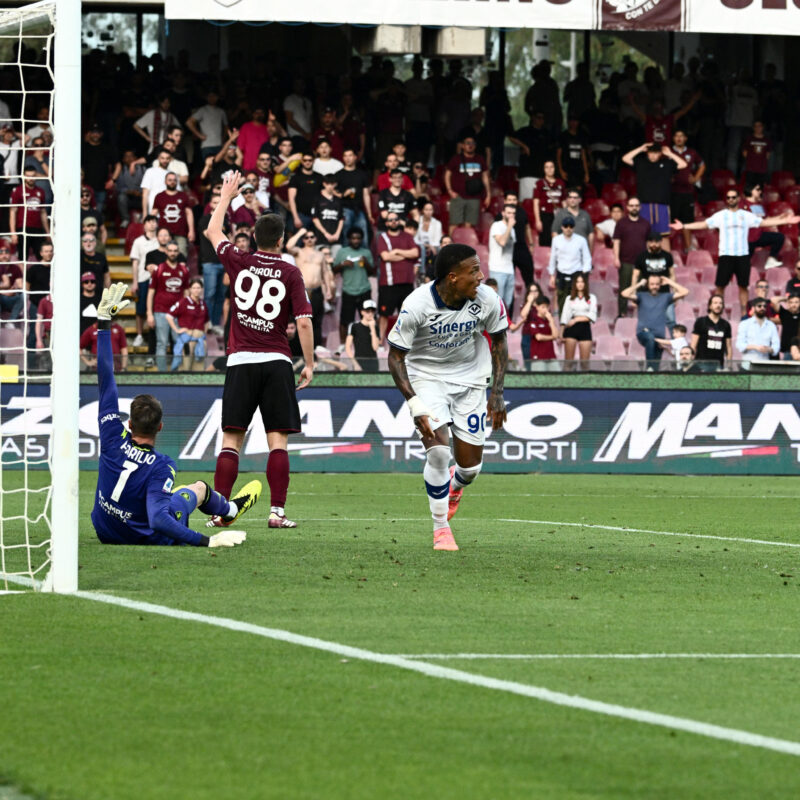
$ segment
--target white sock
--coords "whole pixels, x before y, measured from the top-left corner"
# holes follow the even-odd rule
[[[270,511],[271,514],[276,514],[279,516],[285,516],[285,512],[284,507],[275,506],[271,506]]]
[[[436,529],[447,525],[448,500],[450,487],[449,465],[450,459],[450,448],[440,445],[435,445],[428,450],[426,456],[426,462],[423,472],[424,479],[429,501],[429,505]]]
[[[234,500],[229,500],[229,510],[226,516],[229,518],[235,517],[238,513],[238,507]]]
[[[480,472],[482,467],[482,462],[472,467],[462,467],[456,464],[454,474],[452,480],[454,490],[460,490],[471,484]]]

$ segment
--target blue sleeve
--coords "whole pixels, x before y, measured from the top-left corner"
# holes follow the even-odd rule
[[[125,436],[125,430],[120,418],[119,409],[118,394],[113,371],[113,360],[110,329],[100,329],[97,333],[97,369],[99,389],[98,423],[101,449],[113,446],[120,438]]]
[[[163,534],[188,545],[203,546],[207,543],[207,537],[190,529],[187,525],[177,520],[169,511],[169,507],[172,496],[171,491],[171,479],[167,490],[163,474],[150,481],[147,490],[146,501],[148,520],[151,528],[157,533]]]

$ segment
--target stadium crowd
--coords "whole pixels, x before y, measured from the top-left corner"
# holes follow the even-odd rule
[[[550,371],[591,361],[640,359],[656,370],[665,351],[677,370],[718,369],[734,360],[799,359],[800,263],[797,253],[800,188],[781,162],[787,121],[787,89],[770,64],[757,84],[744,72],[726,83],[714,61],[673,64],[669,77],[628,60],[598,95],[585,64],[561,92],[546,60],[534,66],[524,104],[529,124],[514,129],[503,77],[491,71],[487,85],[476,93],[459,60],[414,59],[410,79],[399,81],[391,59],[353,57],[344,73],[300,76],[260,55],[251,61],[233,51],[225,68],[213,54],[202,72],[190,71],[188,53],[150,58],[146,69],[135,69],[125,54],[96,50],[85,56],[81,200],[81,354],[87,368],[95,365],[97,300],[112,278],[107,256],[110,229],[124,240],[136,303],[130,334],[119,324],[111,339],[121,369],[137,357],[159,370],[204,368],[206,353],[222,367],[230,285],[205,235],[225,174],[242,172],[240,192],[227,215],[225,232],[240,250],[254,249],[253,224],[267,210],[283,215],[287,228],[284,255],[301,269],[312,304],[316,354],[329,369],[377,369],[393,319],[413,287],[431,279],[436,252],[449,240],[469,244],[478,252],[487,282],[497,290],[511,318],[510,352],[520,367]],[[0,156],[6,177],[0,191],[11,208],[0,252],[0,303],[5,337],[23,337],[31,350],[45,347],[52,305],[49,289],[50,128],[47,105],[23,109],[37,124],[21,130],[17,95],[0,93]]]

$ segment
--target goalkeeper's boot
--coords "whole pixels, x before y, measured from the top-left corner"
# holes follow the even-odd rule
[[[253,507],[260,497],[263,488],[260,480],[253,480],[246,484],[231,500],[232,508],[233,513],[225,516],[213,516],[207,523],[207,527],[229,527],[248,510]]]
[[[293,528],[297,527],[297,523],[288,519],[285,515],[276,513],[274,511],[270,513],[268,524],[268,528]]]
[[[450,466],[450,486],[448,502],[448,507],[447,520],[449,521],[456,513],[463,494],[463,488],[456,490],[453,487],[453,481],[455,470],[455,466]]]
[[[456,543],[449,525],[434,530],[434,539],[433,550],[457,551],[459,549]]]

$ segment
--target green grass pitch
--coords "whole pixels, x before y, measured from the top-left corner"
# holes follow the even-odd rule
[[[689,658],[425,659],[429,664],[795,742],[800,741],[800,658],[705,659],[702,654],[800,654],[800,548],[739,541],[745,538],[800,545],[795,479],[498,476],[484,475],[466,492],[453,526],[460,552],[434,553],[421,476],[305,475],[292,477],[288,510],[301,524],[296,530],[268,530],[265,523],[268,497],[243,520],[247,544],[230,550],[104,547],[90,529],[93,480],[87,473],[81,482],[81,589],[222,617],[384,653],[524,655],[699,654]],[[74,598],[30,593],[0,596],[0,790],[51,800],[260,800],[264,798],[554,798],[784,798],[800,796],[800,757],[434,677],[231,630]],[[625,532],[585,525],[634,528],[669,533]],[[6,471],[5,489],[16,479]]]

